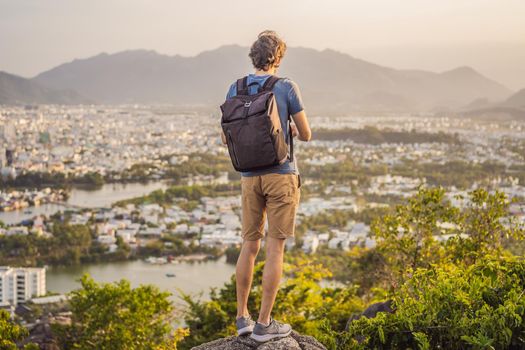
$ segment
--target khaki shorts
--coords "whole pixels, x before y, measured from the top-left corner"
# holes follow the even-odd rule
[[[294,236],[295,224],[295,218],[300,198],[300,179],[298,174],[266,174],[261,176],[241,177],[242,201],[242,238],[246,240],[257,240],[264,237],[264,227],[265,217],[268,216],[268,235],[275,238],[284,239]]]

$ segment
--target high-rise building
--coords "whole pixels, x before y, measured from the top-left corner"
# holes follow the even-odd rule
[[[5,153],[7,166],[11,166],[13,165],[14,157],[14,150],[6,149],[6,151]]]
[[[6,149],[0,144],[0,169],[6,167],[7,163],[6,153]]]
[[[45,268],[18,268],[6,266],[0,266],[0,307],[3,306],[11,305],[15,306],[30,300],[34,297],[42,296],[46,294],[46,279]]]

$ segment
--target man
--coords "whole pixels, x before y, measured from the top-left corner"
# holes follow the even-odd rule
[[[281,278],[285,240],[294,236],[295,218],[300,196],[300,179],[295,160],[291,161],[290,157],[282,164],[261,170],[241,173],[242,203],[242,232],[243,242],[236,269],[237,307],[237,318],[236,322],[239,336],[251,333],[252,338],[260,342],[287,336],[291,333],[290,325],[280,323],[270,317]],[[272,88],[277,104],[278,112],[285,139],[289,145],[291,136],[303,141],[310,141],[311,132],[304,109],[298,86],[289,79],[279,79]],[[247,84],[250,94],[255,94],[270,76],[275,75],[286,50],[286,45],[274,31],[263,31],[251,47],[249,54],[256,72],[247,76]],[[263,293],[258,319],[255,323],[249,315],[247,304],[253,278],[254,263],[264,236],[264,223],[266,215],[268,219],[268,233],[266,239],[266,258],[262,282]],[[228,91],[227,100],[237,95],[237,84],[233,83]],[[288,119],[290,115],[294,123],[288,129]],[[221,140],[226,144],[224,133]]]

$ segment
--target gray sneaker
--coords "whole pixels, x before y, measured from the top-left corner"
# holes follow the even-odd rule
[[[255,322],[249,317],[241,317],[236,319],[237,332],[239,336],[245,335],[250,333],[254,330]]]
[[[266,342],[277,338],[281,338],[286,337],[290,335],[292,330],[291,326],[288,324],[283,324],[271,318],[269,326],[266,326],[257,322],[250,337],[258,342]]]

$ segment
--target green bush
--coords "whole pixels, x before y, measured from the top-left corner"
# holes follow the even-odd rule
[[[415,270],[413,275],[393,296],[394,314],[380,313],[374,319],[362,318],[351,323],[348,333],[339,334],[341,339],[361,339],[362,343],[340,341],[341,349],[479,349],[525,349],[525,299],[524,295],[525,283],[525,260],[516,258],[486,257],[473,265],[466,267],[447,265]]]
[[[130,283],[124,279],[118,283],[104,284],[98,284],[86,274],[81,278],[81,288],[70,293],[70,302],[73,315],[72,324],[68,326],[54,325],[54,332],[58,337],[62,348],[68,349],[127,350],[177,350],[176,342],[183,334],[183,330],[173,333],[171,325],[173,307],[168,299],[170,293],[160,292],[155,286],[147,285],[131,288]]]

